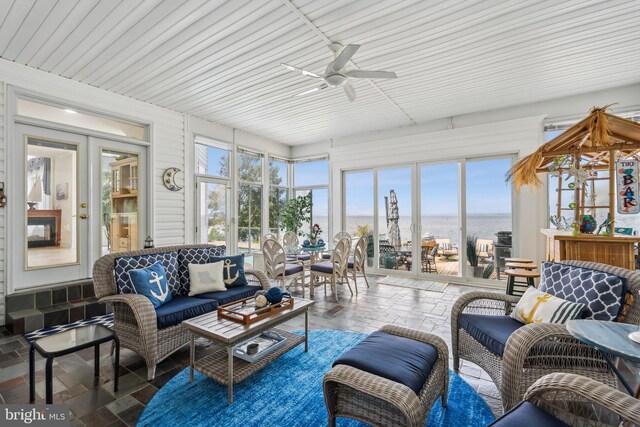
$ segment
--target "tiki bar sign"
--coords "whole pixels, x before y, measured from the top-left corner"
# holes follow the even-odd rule
[[[637,160],[618,160],[616,169],[618,194],[617,201],[617,211],[621,214],[636,214],[640,212],[640,207],[637,200],[638,194],[638,164]]]

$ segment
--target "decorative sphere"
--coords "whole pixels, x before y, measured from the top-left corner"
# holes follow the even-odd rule
[[[307,239],[303,241],[303,246],[310,246],[311,244],[311,242]]]
[[[281,289],[278,287],[272,287],[266,292],[265,296],[269,303],[273,304],[281,302],[283,297],[283,293]]]
[[[323,239],[319,239],[317,242],[317,243],[319,246],[323,246],[325,243]]]
[[[256,297],[260,295],[264,295],[268,292],[265,290],[260,290],[256,291],[255,295]]]
[[[569,208],[574,209],[575,209],[576,205],[573,201],[572,203],[569,204]]]
[[[255,306],[259,308],[261,308],[267,306],[269,302],[268,301],[265,295],[258,295],[255,300]]]

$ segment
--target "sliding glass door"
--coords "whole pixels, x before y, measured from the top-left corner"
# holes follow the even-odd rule
[[[504,280],[504,259],[512,255],[512,188],[503,178],[513,163],[512,155],[496,158],[462,159],[439,163],[406,165],[343,172],[343,229],[356,237],[367,234],[372,237],[369,266],[382,273],[431,277],[441,280],[446,277],[466,281]]]

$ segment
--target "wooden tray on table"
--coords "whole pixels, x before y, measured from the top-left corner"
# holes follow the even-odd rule
[[[234,302],[219,306],[217,310],[218,317],[240,323],[246,325],[254,323],[274,314],[293,307],[295,299],[286,295],[280,303],[273,304],[260,308],[256,307],[255,302],[255,296],[251,296]]]

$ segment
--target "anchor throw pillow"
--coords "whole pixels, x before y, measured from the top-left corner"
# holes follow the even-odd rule
[[[136,293],[148,297],[155,309],[156,308],[170,301],[172,297],[167,281],[167,274],[165,269],[161,263],[157,263],[142,269],[133,269],[128,272]]]
[[[210,262],[223,262],[223,271],[224,283],[227,288],[230,288],[248,285],[244,270],[244,253],[239,255],[229,256],[210,256]]]
[[[223,270],[224,266],[223,262],[214,262],[216,263],[198,264],[194,263],[188,265],[190,280],[189,296],[191,296],[211,292],[219,292],[227,290],[224,283]]]
[[[568,321],[579,317],[585,307],[584,304],[564,300],[547,293],[541,291],[533,287],[529,287],[519,301],[510,316],[520,322],[525,324],[534,323],[552,323],[563,324]]]

